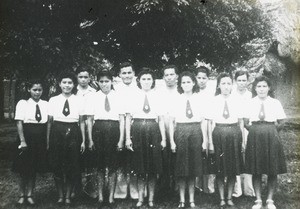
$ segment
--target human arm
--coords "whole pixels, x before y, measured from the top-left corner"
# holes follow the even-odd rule
[[[169,130],[170,146],[171,150],[173,153],[176,152],[176,145],[174,139],[174,117],[170,117],[169,124]]]
[[[285,120],[283,119],[279,119],[281,120],[277,120],[276,125],[277,131],[279,131],[283,129],[285,124]]]
[[[244,124],[244,120],[242,119],[238,119],[239,126],[241,130],[242,136],[242,152],[245,152],[246,144],[246,140],[244,126],[245,128]]]
[[[202,148],[202,152],[207,152],[208,150],[208,124],[206,119],[205,121],[204,117],[201,122],[201,127],[203,139]]]
[[[17,120],[17,127],[18,135],[20,139],[20,148],[26,148],[27,146],[27,145],[24,135],[23,125],[23,121],[21,120]]]
[[[159,116],[158,119],[159,127],[162,139],[161,144],[163,150],[166,146],[166,136],[165,127],[164,120],[163,116]]]
[[[88,146],[89,150],[91,150],[91,151],[95,149],[93,140],[92,133],[93,126],[94,116],[92,115],[87,115],[87,125],[88,139],[88,143],[89,141]]]
[[[49,148],[50,136],[53,120],[53,116],[49,115],[48,114],[47,129],[47,151]]]
[[[124,145],[125,137],[124,139],[125,129],[125,114],[120,114],[119,117],[119,125],[120,135],[119,140],[117,146],[118,151],[122,151],[123,147],[124,149]]]
[[[126,137],[125,144],[126,148],[132,151],[133,151],[132,145],[131,134],[131,115],[128,113],[126,113],[125,120],[125,129]]]
[[[79,124],[82,138],[82,142],[80,147],[80,151],[82,154],[85,150],[85,122],[84,117],[83,115],[79,115]]]
[[[207,122],[207,126],[208,132],[207,130],[208,136],[208,149],[209,153],[214,153],[214,149],[212,137],[212,132],[214,128],[214,124],[213,124],[212,120],[208,120]]]

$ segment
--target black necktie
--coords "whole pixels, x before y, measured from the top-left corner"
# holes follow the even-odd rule
[[[226,119],[228,119],[230,115],[229,112],[227,101],[225,99],[225,103],[223,113],[223,117]]]
[[[70,110],[68,100],[66,100],[64,105],[62,113],[66,116],[68,116],[70,114]]]
[[[186,117],[190,119],[191,118],[193,117],[193,114],[189,100],[187,100],[186,107]]]
[[[35,119],[39,122],[40,122],[42,118],[39,106],[40,105],[36,104],[36,108]]]
[[[105,108],[106,112],[109,112],[111,108],[110,107],[109,101],[107,96],[106,95],[105,102]]]
[[[264,107],[264,103],[262,103],[261,106],[259,114],[259,118],[262,122],[265,118],[265,112]]]
[[[147,95],[145,95],[144,103],[143,107],[143,111],[146,113],[149,113],[150,111],[149,101],[148,100]]]

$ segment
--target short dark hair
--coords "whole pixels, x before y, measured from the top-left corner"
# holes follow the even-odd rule
[[[162,70],[163,76],[166,69],[174,69],[175,73],[178,74],[178,70],[177,66],[173,65],[167,65],[163,67]]]
[[[25,87],[25,91],[24,95],[21,96],[22,99],[26,99],[26,100],[30,98],[31,98],[31,96],[29,92],[27,91],[29,90],[35,85],[41,85],[43,89],[43,92],[41,96],[41,100],[44,97],[45,93],[44,89],[45,85],[45,83],[40,79],[38,79],[34,78],[36,79],[31,79],[26,82],[25,85],[26,89]]]
[[[40,84],[43,88],[45,84],[44,83],[41,79],[29,79],[31,80],[27,81],[26,86],[27,89],[31,89],[34,85],[39,84]]]
[[[86,72],[90,75],[91,72],[89,67],[85,65],[79,65],[76,69],[76,75],[77,75],[82,72]]]
[[[140,72],[137,77],[137,86],[141,89],[140,79],[143,75],[148,74],[150,74],[152,76],[153,82],[151,88],[152,90],[155,86],[155,78],[154,73],[152,69],[147,67],[142,67],[140,70]]]
[[[108,70],[104,70],[100,71],[97,75],[97,80],[99,81],[101,77],[106,77],[110,80],[113,81],[113,77],[111,72]],[[115,89],[114,88],[112,83],[111,89]]]
[[[269,96],[274,98],[275,94],[274,96],[274,92],[273,85],[271,81],[268,77],[264,76],[260,76],[256,78],[255,78],[254,82],[252,84],[252,97],[253,97],[257,96],[256,87],[259,82],[264,81],[266,82],[270,89],[268,93]]]
[[[77,93],[77,79],[74,73],[70,71],[63,71],[63,73],[62,71],[58,77],[58,86],[60,82],[65,78],[69,78],[73,81],[74,85],[74,88],[72,89],[72,93],[75,94]],[[57,88],[59,93],[61,93],[61,88]]]
[[[129,62],[122,62],[121,64],[120,62],[119,69],[119,74],[121,70],[121,69],[127,67],[131,67],[134,72],[134,70],[133,65]]]
[[[236,81],[238,77],[244,75],[246,75],[247,79],[249,78],[249,73],[246,71],[242,70],[238,70],[238,72],[237,70],[234,77]]]
[[[198,66],[200,67],[196,67],[194,71],[196,76],[199,74],[197,73],[205,73],[208,78],[210,74],[210,71],[207,67],[203,66]]]
[[[200,88],[198,85],[196,78],[194,74],[195,73],[193,73],[189,71],[186,71],[182,72],[179,76],[178,80],[178,84],[177,89],[180,94],[182,94],[184,92],[181,86],[182,78],[185,76],[190,77],[192,81],[193,81],[195,85],[193,87],[192,92],[195,93],[199,92]]]
[[[229,73],[223,72],[219,74],[217,78],[217,82],[215,95],[217,95],[221,94],[221,91],[219,87],[220,82],[222,78],[229,77],[233,82],[233,78],[232,77]]]

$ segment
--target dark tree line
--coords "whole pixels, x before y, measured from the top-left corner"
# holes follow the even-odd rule
[[[256,38],[269,39],[270,32],[267,20],[261,15],[261,11],[253,5],[251,0],[242,1],[238,0],[130,0],[123,1],[107,0],[2,0],[0,12],[0,53],[1,81],[3,77],[10,78],[26,79],[33,76],[49,79],[64,69],[71,69],[81,65],[88,65],[95,71],[103,68],[105,59],[116,68],[121,61],[131,60],[137,69],[142,66],[147,66],[157,69],[168,63],[176,64],[182,69],[186,66],[194,63],[198,59],[211,64],[220,71],[228,70],[233,62],[246,59],[250,56],[243,45]]]

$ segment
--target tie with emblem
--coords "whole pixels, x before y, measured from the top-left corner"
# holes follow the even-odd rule
[[[39,106],[40,105],[36,104],[36,108],[35,119],[39,122],[40,122],[42,118]]]
[[[146,113],[149,113],[150,111],[149,101],[148,100],[147,95],[145,95],[144,103],[143,107],[143,111]]]
[[[262,103],[261,106],[259,114],[259,118],[262,122],[265,118],[265,112],[264,107],[264,103]]]
[[[111,108],[110,107],[109,101],[107,96],[106,94],[105,101],[105,108],[106,112],[109,112]]]
[[[68,98],[65,102],[62,113],[66,116],[68,116],[70,114],[70,110],[68,100]]]
[[[227,101],[225,99],[225,103],[223,112],[223,116],[226,120],[227,119],[230,117]]]
[[[189,100],[187,100],[186,107],[186,117],[190,119],[191,118],[193,117],[193,114]]]

